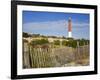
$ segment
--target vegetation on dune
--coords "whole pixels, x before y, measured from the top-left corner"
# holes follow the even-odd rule
[[[31,44],[34,45],[39,45],[48,44],[50,42],[46,39],[42,39],[40,40],[35,40],[31,41]]]
[[[59,40],[55,40],[54,43],[54,45],[60,45],[60,41]]]
[[[80,46],[88,45],[89,44],[89,40],[82,39],[78,40],[71,39],[67,41],[65,40],[62,41],[62,46],[66,46],[75,48],[79,45]],[[60,47],[60,40],[56,40],[55,42],[54,40],[54,45],[59,45]]]
[[[89,40],[83,39],[77,39],[71,38],[67,38],[63,36],[62,37],[52,36],[48,36],[37,34],[31,34],[24,32],[23,33],[23,37],[27,38],[28,37],[42,37],[43,39],[38,40],[40,39],[34,40],[32,40],[31,43],[33,45],[38,45],[51,44],[48,40],[48,38],[56,38],[59,40],[54,40],[54,42],[52,42],[54,46],[58,46],[59,48],[60,45],[64,46],[73,47],[71,48],[76,48],[77,46],[81,46],[88,45],[89,44]],[[65,39],[61,41],[59,39]],[[25,40],[24,39],[24,41],[25,41]]]

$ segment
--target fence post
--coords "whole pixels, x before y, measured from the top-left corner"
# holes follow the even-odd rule
[[[62,47],[62,39],[60,39],[60,47]]]
[[[77,55],[77,60],[81,59],[80,58],[80,54],[79,47],[79,42],[77,40],[77,53],[76,57]]]

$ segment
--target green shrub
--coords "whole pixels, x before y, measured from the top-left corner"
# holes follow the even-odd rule
[[[34,45],[39,45],[48,44],[50,42],[46,39],[41,39],[39,40],[35,40],[31,41],[31,44]]]
[[[55,40],[54,43],[54,45],[60,45],[60,41],[59,40]]]

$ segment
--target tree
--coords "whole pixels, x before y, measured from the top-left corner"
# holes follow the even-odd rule
[[[23,37],[28,38],[26,37],[31,37],[31,35],[25,32],[23,32]]]
[[[61,38],[66,39],[66,37],[64,36]]]

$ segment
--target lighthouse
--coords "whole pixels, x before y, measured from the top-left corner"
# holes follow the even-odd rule
[[[72,38],[72,23],[71,16],[68,20],[68,37],[71,38]]]

